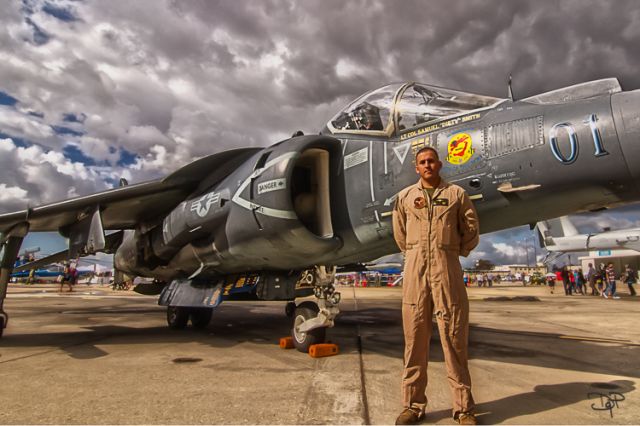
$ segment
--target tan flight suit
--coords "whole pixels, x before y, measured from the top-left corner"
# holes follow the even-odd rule
[[[465,190],[442,180],[430,199],[424,195],[420,181],[406,188],[399,193],[393,213],[394,238],[405,257],[402,310],[405,345],[402,396],[404,407],[425,411],[427,402],[426,393],[429,344],[432,331],[432,316],[435,312],[453,402],[453,413],[472,411],[474,407],[468,363],[468,340],[469,306],[459,256],[466,256],[479,242],[479,225],[476,211]]]

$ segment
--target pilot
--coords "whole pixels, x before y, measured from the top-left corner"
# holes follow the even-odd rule
[[[402,382],[402,398],[404,409],[396,420],[396,424],[416,424],[423,419],[427,401],[426,395],[428,354],[434,312],[437,321],[453,403],[453,417],[460,424],[476,424],[468,363],[468,334],[469,306],[459,256],[467,256],[479,242],[479,224],[476,211],[467,194],[461,187],[446,182],[439,175],[442,165],[436,150],[431,147],[424,147],[416,153],[416,171],[420,177],[419,182],[402,190],[398,195],[393,213],[393,228],[395,241],[405,256],[402,312],[405,346]]]

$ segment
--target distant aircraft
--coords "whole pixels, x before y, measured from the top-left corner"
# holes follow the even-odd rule
[[[538,222],[536,226],[540,234],[541,240],[546,248],[551,252],[561,252],[561,253],[582,251],[599,250],[626,249],[634,250],[640,252],[640,228],[625,229],[612,231],[608,230],[598,233],[580,234],[567,216],[563,216],[555,220]],[[551,229],[559,231],[560,236],[551,236]]]
[[[4,251],[0,274],[0,331],[8,323],[2,307],[14,261],[26,232],[57,231],[69,238],[69,251],[61,255],[71,258],[101,251],[115,253],[115,269],[133,276],[151,277],[164,284],[159,303],[167,306],[167,320],[170,327],[207,326],[213,309],[226,299],[288,300],[287,312],[293,314],[292,334],[297,348],[305,352],[311,344],[324,341],[326,328],[333,326],[340,298],[333,285],[336,267],[342,270],[398,251],[392,236],[391,214],[398,191],[418,181],[413,160],[416,152],[427,145],[436,148],[443,163],[442,176],[466,189],[477,208],[483,233],[537,222],[544,219],[640,200],[640,91],[622,91],[617,79],[611,78],[575,85],[520,100],[485,96],[411,82],[388,85],[359,97],[329,121],[319,135],[296,135],[266,148],[240,148],[203,157],[160,180],[120,187],[94,194],[0,215],[0,229]],[[294,304],[296,296],[315,294],[317,301]],[[452,214],[458,206],[442,204],[438,215]],[[439,244],[455,254],[459,248],[441,240]]]
[[[391,262],[389,263],[381,263],[368,265],[366,266],[367,270],[372,271],[378,272],[384,274],[402,274],[403,265],[400,263],[395,263]]]
[[[51,265],[46,268],[39,268],[34,270],[32,275],[31,270],[24,270],[16,271],[11,274],[11,278],[21,280],[26,280],[30,278],[34,281],[38,281],[51,282],[56,281],[57,277],[63,274],[63,266],[57,265]]]

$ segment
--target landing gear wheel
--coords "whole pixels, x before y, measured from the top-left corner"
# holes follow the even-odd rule
[[[167,306],[167,322],[169,327],[175,329],[181,329],[185,328],[188,322],[189,318],[189,309],[185,307]]]
[[[193,327],[199,329],[203,329],[207,327],[210,322],[212,317],[213,309],[207,308],[192,308],[189,316],[191,323]]]
[[[2,337],[5,326],[6,327],[8,320],[8,316],[4,311],[0,310],[0,338]]]
[[[287,303],[285,307],[285,312],[286,316],[290,318],[294,316],[296,308],[296,303],[291,301]]]
[[[299,327],[306,321],[314,318],[318,316],[319,308],[317,304],[308,301],[302,303],[295,308],[294,322],[292,330],[292,339],[296,349],[301,352],[308,353],[310,345],[322,343],[325,341],[326,333],[326,327],[315,328],[315,329],[305,332],[299,330]]]

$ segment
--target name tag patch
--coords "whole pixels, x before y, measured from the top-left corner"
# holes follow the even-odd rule
[[[444,198],[437,198],[432,201],[434,206],[448,206],[449,204],[449,200]]]

